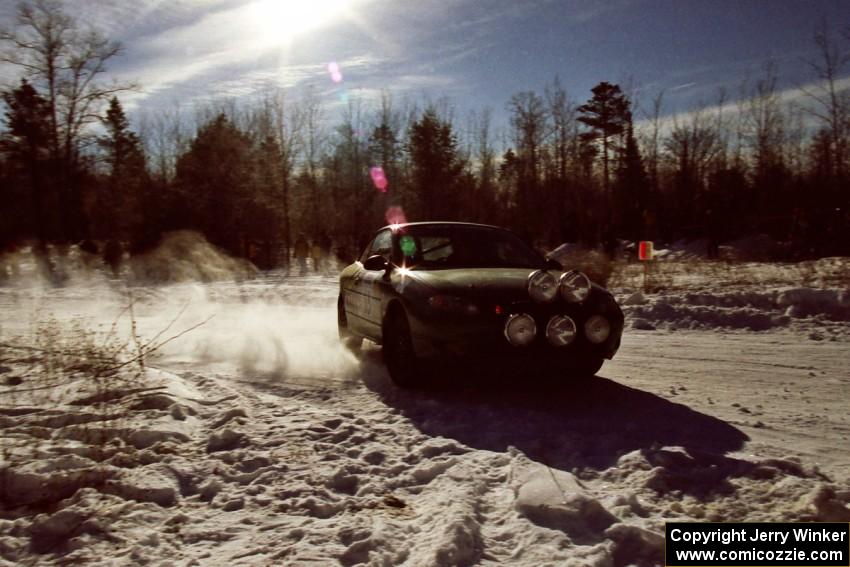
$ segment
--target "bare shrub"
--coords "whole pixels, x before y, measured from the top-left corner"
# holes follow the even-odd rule
[[[151,338],[143,339],[137,331],[133,297],[128,294],[126,306],[108,329],[92,328],[83,320],[61,321],[53,316],[36,313],[29,335],[0,338],[0,511],[0,520],[25,518],[29,520],[30,548],[40,553],[63,553],[68,540],[79,535],[81,527],[99,513],[98,498],[113,502],[117,493],[121,498],[150,499],[153,493],[159,505],[169,505],[177,498],[173,490],[142,490],[124,478],[138,463],[138,452],[160,443],[187,441],[175,433],[141,430],[136,426],[141,411],[152,417],[173,409],[161,387],[149,382],[145,360],[169,342],[193,330],[206,321],[169,335],[185,306],[168,325]],[[0,558],[14,561],[24,549],[0,549]],[[84,512],[79,501],[81,493],[87,495]]]
[[[581,271],[587,275],[592,281],[604,287],[608,286],[609,279],[614,271],[614,262],[604,253],[596,250],[578,249],[556,257],[557,261],[563,265],[565,269],[573,269]]]

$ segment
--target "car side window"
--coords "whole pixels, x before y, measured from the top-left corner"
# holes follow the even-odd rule
[[[421,245],[422,247],[421,256],[424,261],[435,262],[444,261],[454,253],[454,247],[451,239],[444,236],[426,236],[421,239]]]
[[[376,235],[372,242],[367,248],[360,260],[362,262],[374,255],[381,255],[389,261],[391,260],[392,244],[392,234],[388,229]]]

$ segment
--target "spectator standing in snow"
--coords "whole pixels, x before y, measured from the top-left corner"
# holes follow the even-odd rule
[[[300,233],[295,243],[294,248],[294,255],[299,265],[301,275],[305,275],[307,270],[307,259],[309,251],[309,245],[303,233]]]
[[[104,261],[110,269],[113,277],[118,278],[120,274],[120,268],[124,253],[123,246],[120,242],[114,239],[110,239],[106,244],[103,253],[103,259]]]
[[[326,254],[326,250],[323,244],[323,239],[317,239],[313,244],[311,248],[311,259],[312,257],[314,271],[317,273],[321,272]]]

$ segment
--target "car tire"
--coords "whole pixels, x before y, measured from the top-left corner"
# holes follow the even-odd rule
[[[340,296],[338,300],[338,332],[340,343],[348,350],[355,353],[359,352],[362,344],[362,338],[355,335],[348,329],[347,319],[342,296]]]
[[[594,377],[601,368],[604,362],[603,358],[599,356],[586,356],[577,360],[572,368],[572,372],[575,377],[582,379],[589,379]]]
[[[400,308],[390,312],[384,326],[383,341],[383,358],[391,379],[398,386],[402,388],[414,388],[422,385],[422,373],[421,363],[415,353],[410,332],[409,324],[406,316]]]

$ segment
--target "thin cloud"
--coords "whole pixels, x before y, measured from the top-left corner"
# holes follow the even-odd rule
[[[664,115],[659,121],[659,128],[663,136],[669,133],[676,123],[683,124],[691,123],[696,116],[710,117],[722,114],[727,120],[735,117],[747,103],[750,99],[738,97],[739,98],[729,100],[722,105],[704,105],[692,110]],[[820,80],[805,85],[783,89],[776,92],[778,103],[786,107],[795,106],[805,109],[814,109],[816,104],[811,98],[810,93],[820,93],[819,89],[825,88],[826,84]],[[850,92],[850,77],[836,81],[835,86],[837,91]],[[817,127],[821,122],[810,112],[806,112],[806,127]],[[639,129],[647,129],[651,127],[650,119],[643,119],[636,122],[635,126]]]
[[[690,82],[672,87],[669,89],[671,92],[678,91],[692,87],[698,84],[695,82]]]
[[[130,78],[142,85],[144,94],[152,95],[172,88],[186,90],[193,81],[199,84],[198,88],[207,91],[224,89],[228,92],[245,90],[234,86],[235,82],[256,76],[271,77],[276,82],[290,87],[304,79],[304,69],[318,70],[325,62],[305,61],[303,54],[300,61],[291,60],[289,46],[296,40],[294,32],[273,38],[269,33],[269,27],[264,28],[256,22],[257,14],[252,12],[259,5],[255,1],[208,12],[196,21],[137,38],[133,42],[130,61],[138,63],[124,66],[120,71],[122,78]],[[345,62],[350,69],[374,63],[370,55],[361,55]]]

